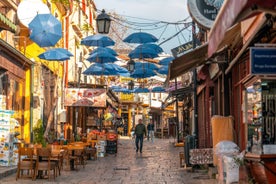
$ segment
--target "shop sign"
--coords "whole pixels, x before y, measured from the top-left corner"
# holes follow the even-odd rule
[[[208,0],[189,0],[187,1],[188,7],[188,11],[189,9],[190,14],[197,23],[201,26],[207,29],[210,29],[212,26],[220,8],[223,2],[223,0],[216,0],[212,1]]]
[[[250,58],[251,74],[276,74],[276,48],[259,48],[253,47],[255,48],[250,48]]]
[[[188,51],[192,49],[193,49],[193,43],[194,42],[190,41],[186,43],[172,49],[171,50],[172,54],[175,58],[179,57],[184,54]],[[197,39],[195,39],[195,43],[196,47],[201,45],[201,42]]]
[[[66,88],[65,91],[65,95],[64,106],[80,106],[99,107],[106,107],[106,89],[102,89],[78,88]]]

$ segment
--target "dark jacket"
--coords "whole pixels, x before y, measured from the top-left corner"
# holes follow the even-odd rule
[[[150,131],[154,131],[154,124],[153,123],[149,123],[147,126],[147,130]]]
[[[144,124],[137,124],[135,128],[135,134],[138,135],[143,135],[143,133],[146,137],[146,128]]]

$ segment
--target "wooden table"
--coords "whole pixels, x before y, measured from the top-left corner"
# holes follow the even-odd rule
[[[276,179],[276,154],[260,154],[246,153],[245,155],[245,159],[251,162],[258,162],[262,164],[263,164],[264,168],[264,172],[266,177],[267,182],[270,184],[275,183]],[[258,175],[262,174],[260,173],[262,172],[258,172]]]
[[[79,146],[65,145],[67,146],[63,146],[63,148],[68,150],[71,151],[72,154],[71,155],[72,157],[76,156],[74,155],[76,150],[84,150],[84,146]],[[70,159],[70,168],[71,170],[75,170],[75,159]]]

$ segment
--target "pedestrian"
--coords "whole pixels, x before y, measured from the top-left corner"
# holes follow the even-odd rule
[[[151,122],[147,125],[148,137],[148,142],[149,140],[150,138],[152,143],[153,143],[154,139],[154,125],[152,121],[149,121]]]
[[[139,118],[138,123],[135,128],[135,137],[136,135],[135,143],[136,147],[136,151],[137,153],[139,149],[141,154],[142,153],[143,143],[144,136],[148,135],[146,133],[146,128],[142,121],[142,119],[140,119]],[[139,141],[140,143],[140,148],[139,145]]]

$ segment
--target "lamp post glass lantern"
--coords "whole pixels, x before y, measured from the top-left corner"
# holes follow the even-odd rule
[[[128,88],[129,90],[133,90],[134,88],[134,82],[131,80],[128,84]]]
[[[133,72],[135,68],[135,63],[132,59],[128,61],[127,66],[128,70],[131,72]]]
[[[105,13],[105,12],[104,8],[101,13],[102,14],[100,14],[97,16],[96,21],[98,33],[104,34],[108,34],[109,32],[111,21],[111,19],[109,15]]]

